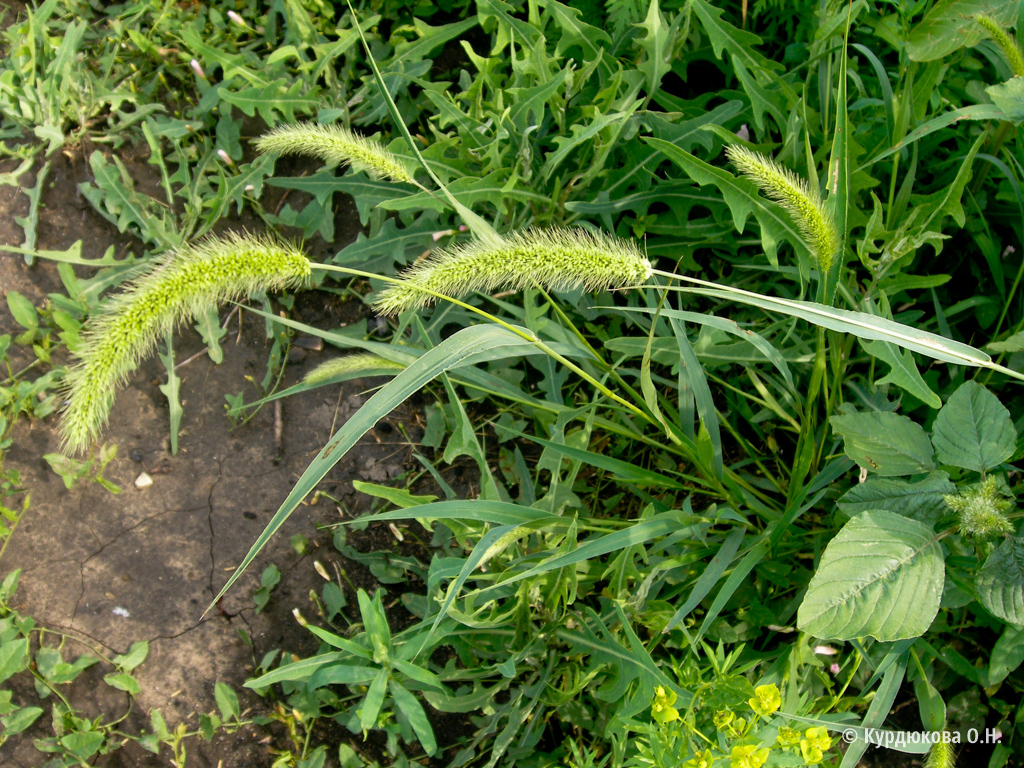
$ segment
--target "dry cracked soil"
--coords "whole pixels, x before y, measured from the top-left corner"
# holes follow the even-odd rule
[[[32,501],[0,562],[0,575],[22,569],[15,609],[67,637],[66,656],[125,653],[135,641],[149,641],[149,658],[134,672],[142,689],[121,729],[132,734],[148,726],[150,709],[160,709],[171,727],[183,721],[194,731],[198,713],[215,711],[214,683],[232,684],[249,716],[270,715],[275,704],[241,688],[257,660],[272,648],[304,656],[317,650],[311,635],[294,621],[292,608],[315,614],[308,593],[324,584],[312,565],[318,559],[329,572],[343,568],[356,585],[372,590],[377,584],[365,568],[342,557],[317,524],[336,522],[359,506],[350,481],[355,477],[383,483],[406,471],[410,451],[399,431],[382,421],[319,486],[343,505],[325,500],[299,508],[225,599],[203,614],[320,447],[365,398],[373,379],[320,389],[284,401],[276,430],[274,406],[264,407],[250,422],[231,430],[223,395],[244,390],[250,402],[256,395],[246,376],[263,379],[269,347],[262,318],[236,312],[229,319],[222,364],[212,364],[198,335],[189,328],[178,333],[175,342],[184,406],[179,452],[170,455],[167,402],[158,388],[167,375],[157,359],[145,360],[118,397],[104,440],[117,445],[117,456],[104,475],[123,490],[115,495],[94,482],[68,489],[42,457],[60,449],[53,419],[19,422],[5,467],[19,471]],[[81,151],[54,154],[38,226],[39,249],[64,250],[80,239],[85,257],[100,256],[113,244],[119,257],[142,248],[99,216],[76,191],[89,172]],[[284,727],[272,724],[189,744],[188,767],[270,766],[274,750],[288,746]],[[0,252],[0,286],[4,295],[16,290],[38,305],[62,287],[54,263],[39,259],[29,268],[21,255]],[[110,719],[124,713],[129,698],[100,682],[112,668],[98,663],[70,686],[70,701],[88,717]],[[295,311],[306,321],[329,329],[355,320],[367,310],[322,293],[299,296]],[[0,748],[0,766],[19,768],[40,765],[47,759],[34,748],[33,739],[49,735],[48,715]],[[0,186],[0,245],[21,245],[24,234],[13,218],[27,213],[27,197],[15,186]],[[158,758],[130,743],[95,764],[144,768],[171,765],[166,749]],[[273,562],[284,575],[265,610],[258,614],[252,597],[262,570]],[[289,362],[282,384],[291,384],[333,352],[297,351]],[[350,201],[338,211],[340,237],[331,252],[355,237],[356,219]],[[314,734],[313,744],[353,739],[346,730],[329,721]],[[0,304],[0,334],[19,332],[4,300]],[[363,549],[392,545],[380,531],[364,534]],[[27,700],[35,696],[29,677],[14,681],[15,695]],[[310,551],[302,556],[288,543],[295,533],[310,539]],[[393,417],[414,432],[419,415],[409,411]],[[128,168],[146,174],[145,158],[127,158]],[[145,472],[153,481],[149,488],[136,488],[136,479]],[[0,174],[12,170],[14,161],[0,161]],[[25,188],[35,185],[31,172],[20,180]],[[30,361],[31,351],[20,350],[22,363]],[[351,611],[354,593],[345,585]]]

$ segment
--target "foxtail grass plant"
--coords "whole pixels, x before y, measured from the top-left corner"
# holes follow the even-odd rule
[[[349,355],[324,362],[305,375],[302,383],[309,384],[322,384],[338,376],[358,373],[378,369],[387,369],[402,370],[406,366],[371,353],[362,353]]]
[[[1024,76],[1024,56],[1014,37],[1005,30],[1002,26],[992,19],[983,15],[979,15],[974,18],[987,32],[1000,49],[1010,69],[1014,76]]]
[[[93,318],[83,335],[78,363],[69,370],[65,380],[68,404],[61,419],[62,447],[73,452],[83,452],[98,435],[106,423],[118,389],[143,358],[151,352],[158,338],[188,320],[199,316],[209,307],[262,290],[277,290],[302,284],[311,275],[311,263],[297,247],[262,237],[232,235],[225,238],[213,238],[180,249],[163,258],[151,269],[131,282],[127,289],[109,302],[104,311]]]
[[[807,182],[769,158],[738,146],[730,146],[726,150],[729,159],[743,174],[754,182],[767,196],[780,204],[798,226],[818,264],[823,275],[827,273],[840,247],[839,234],[832,215],[825,207],[818,192],[810,188]]]
[[[342,126],[305,123],[306,124],[280,126],[259,138],[255,144],[258,151],[266,153],[299,155],[313,157],[330,164],[347,165],[357,171],[362,171],[373,178],[416,184],[412,168],[380,144],[357,134]]]
[[[582,229],[531,230],[506,236],[496,243],[475,241],[436,252],[403,274],[400,281],[383,292],[374,305],[379,314],[390,315],[426,306],[438,295],[455,298],[477,291],[518,290],[534,285],[556,290],[582,289],[593,290],[636,287],[652,275],[651,265],[635,244],[601,234],[594,234]]]

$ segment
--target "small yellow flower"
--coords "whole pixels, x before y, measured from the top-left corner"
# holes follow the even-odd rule
[[[767,748],[759,748],[755,745],[749,745],[745,746],[736,746],[732,748],[730,759],[730,768],[761,768],[767,760],[770,750]]]
[[[724,710],[720,710],[715,714],[713,719],[715,727],[719,730],[723,730],[729,726],[733,721],[736,715],[730,710],[726,709]]]
[[[800,747],[801,753],[806,763],[811,765],[822,761],[825,753],[832,745],[832,739],[828,734],[826,727],[813,727],[806,730],[804,736],[800,741]]]
[[[693,758],[687,761],[683,764],[684,768],[711,768],[714,761],[714,758],[710,750],[703,750],[705,751],[696,753]]]
[[[774,684],[758,686],[755,690],[755,697],[750,699],[748,702],[754,712],[763,717],[767,718],[781,707],[781,699],[778,687]]]
[[[786,726],[779,728],[778,735],[778,745],[784,748],[789,748],[797,746],[801,739],[801,733],[795,729]]]
[[[679,711],[672,706],[678,698],[674,691],[667,690],[662,686],[656,686],[654,702],[652,704],[652,717],[660,724],[664,725],[679,719],[680,719]]]

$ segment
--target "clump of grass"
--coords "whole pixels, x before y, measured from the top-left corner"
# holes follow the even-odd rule
[[[983,15],[979,15],[974,18],[988,33],[1001,50],[1014,76],[1024,76],[1024,56],[1014,37],[993,19]]]
[[[349,355],[324,362],[305,375],[302,383],[309,384],[321,384],[341,375],[357,373],[377,369],[389,369],[400,370],[406,367],[403,365],[371,353],[362,353]]]
[[[652,275],[651,264],[633,243],[579,229],[530,230],[506,236],[496,243],[476,241],[435,252],[421,263],[404,273],[401,281],[384,291],[375,303],[375,309],[383,315],[394,315],[406,310],[428,305],[439,295],[456,298],[475,291],[518,290],[536,283],[553,290],[626,288],[639,285]]]
[[[280,126],[258,139],[255,145],[259,152],[311,156],[331,164],[347,164],[357,171],[363,171],[373,178],[415,183],[412,169],[380,144],[357,134],[341,126],[307,123],[299,125]]]
[[[104,427],[115,398],[116,391],[144,357],[150,353],[159,337],[186,321],[202,314],[208,307],[261,290],[274,290],[301,284],[311,273],[311,263],[297,247],[247,235],[232,235],[222,239],[212,238],[181,249],[163,258],[151,269],[131,282],[127,289],[109,302],[104,312],[92,318],[83,336],[77,364],[71,368],[65,379],[68,403],[61,420],[62,447],[73,452],[84,451]]]
[[[730,146],[725,150],[729,159],[742,173],[753,181],[767,196],[780,204],[794,220],[808,244],[822,271],[827,273],[840,246],[839,234],[832,215],[826,208],[818,192],[810,188],[806,181],[766,156],[759,154],[738,146]]]

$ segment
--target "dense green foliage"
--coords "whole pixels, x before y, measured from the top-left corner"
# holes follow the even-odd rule
[[[29,132],[50,144],[7,149],[28,158],[89,134],[95,142],[146,141],[167,198],[161,203],[137,191],[115,155],[95,150],[83,195],[122,229],[138,234],[148,258],[208,232],[232,208],[251,206],[271,229],[284,225],[332,241],[334,195],[352,194],[366,232],[314,271],[317,281],[350,280],[368,304],[426,251],[441,248],[388,291],[431,294],[393,307],[390,342],[277,317],[261,295],[279,359],[284,328],[387,361],[373,372],[393,376],[327,443],[254,545],[239,574],[296,507],[376,422],[425,385],[437,396],[415,454],[445,496],[360,483],[383,507],[367,519],[428,528],[420,559],[381,553],[372,568],[382,585],[398,584],[414,623],[393,633],[379,593],[358,592],[361,625],[346,627],[329,607],[308,627],[323,643],[316,656],[262,669],[248,687],[282,697],[305,724],[331,716],[354,732],[384,731],[389,762],[495,766],[855,765],[897,701],[913,701],[920,720],[901,727],[967,737],[970,728],[999,728],[1002,743],[977,748],[993,768],[1024,759],[1024,546],[1017,507],[1024,413],[1015,395],[1024,376],[1024,197],[1024,79],[1011,29],[1024,22],[1024,5],[986,0],[778,4],[685,1],[368,3],[354,9],[317,0],[276,0],[265,13],[250,2],[185,11],[170,3],[104,8],[105,23],[90,29],[54,0],[37,13],[62,34],[12,26],[0,93],[7,135]],[[384,146],[412,180],[393,182],[352,134],[319,153],[314,130],[289,149],[332,161],[309,176],[275,176],[276,154],[255,155],[242,138],[243,114],[265,124],[340,123]],[[656,268],[638,288],[595,293],[586,244],[631,241]],[[129,269],[108,259],[90,281],[63,272],[70,295],[46,310],[80,355],[77,326]],[[81,76],[67,58],[87,49],[106,73],[130,66],[138,74],[118,89],[93,87],[85,104],[41,84]],[[479,467],[479,495],[460,500],[445,480],[445,466],[463,456]],[[261,210],[265,184],[310,194],[302,209]],[[367,357],[355,364],[269,397],[367,375]],[[10,307],[33,341],[48,335],[33,307]],[[550,259],[521,245],[528,229],[552,230]],[[464,719],[457,735],[435,729],[435,711]],[[25,254],[81,263],[74,254],[36,254],[27,221]],[[337,758],[348,768],[363,759],[344,745]],[[214,353],[217,322],[199,323]],[[233,415],[257,405],[228,397]],[[843,754],[836,748],[841,731],[855,736]],[[268,148],[288,151],[286,131]],[[343,528],[334,544],[349,555]]]

